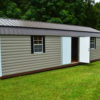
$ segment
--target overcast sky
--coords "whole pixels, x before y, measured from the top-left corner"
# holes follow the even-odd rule
[[[100,0],[95,0],[95,2],[100,2]]]

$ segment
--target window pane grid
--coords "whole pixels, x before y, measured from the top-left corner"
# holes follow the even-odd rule
[[[43,44],[43,42],[41,41],[34,41],[34,44]]]
[[[42,44],[33,44],[36,45],[44,45]]]

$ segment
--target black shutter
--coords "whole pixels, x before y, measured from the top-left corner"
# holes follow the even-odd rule
[[[32,55],[34,52],[34,48],[32,47],[34,47],[33,36],[31,36],[31,51]]]
[[[96,36],[95,38],[95,50],[96,48]]]
[[[45,53],[45,36],[43,36],[43,53]]]

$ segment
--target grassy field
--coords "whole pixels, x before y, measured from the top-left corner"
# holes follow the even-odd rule
[[[100,100],[100,63],[99,61],[94,63],[83,65],[81,65],[74,67],[67,68],[56,70],[45,72],[37,73],[32,75],[28,75],[12,78],[4,80],[0,80],[0,100]]]

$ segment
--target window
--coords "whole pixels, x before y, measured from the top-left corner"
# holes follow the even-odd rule
[[[90,40],[90,47],[91,49],[95,49],[96,47],[96,38],[95,37],[91,37]]]
[[[34,52],[43,52],[43,37],[41,36],[34,36],[33,43],[34,41]]]
[[[43,36],[31,36],[31,52],[34,53],[44,53],[45,51],[45,37]]]

